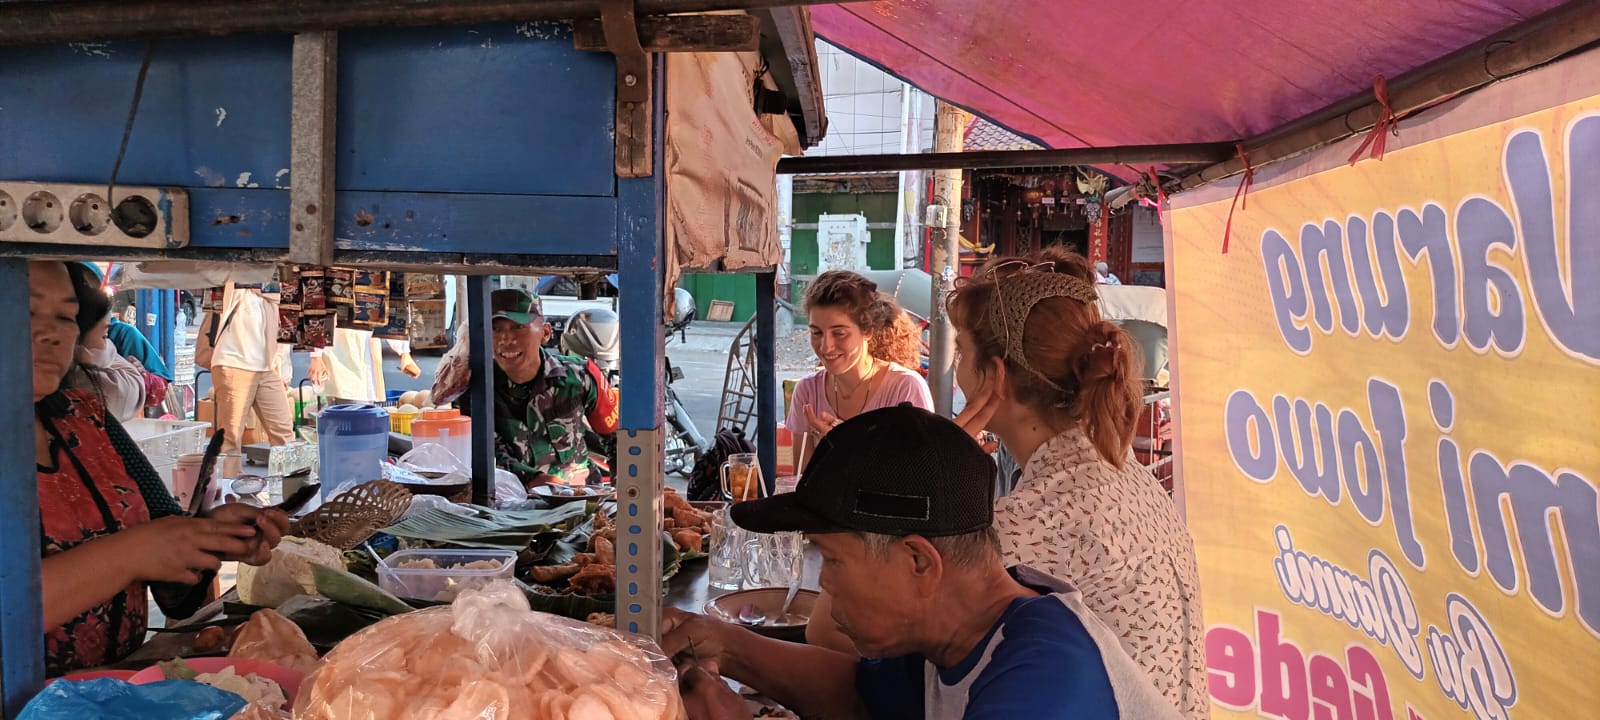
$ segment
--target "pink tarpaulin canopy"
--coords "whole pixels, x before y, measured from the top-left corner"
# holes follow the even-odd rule
[[[1065,0],[883,0],[812,8],[817,34],[936,96],[966,108],[1052,148],[1233,141],[1257,136],[1371,88],[1376,76],[1395,77],[1564,4],[1558,0],[1166,0],[1071,2]]]

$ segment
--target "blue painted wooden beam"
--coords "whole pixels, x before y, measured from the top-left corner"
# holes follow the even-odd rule
[[[337,186],[340,190],[613,197],[614,62],[609,54],[577,51],[565,24],[522,23],[464,27],[360,30],[340,34]],[[284,189],[289,183],[291,37],[284,34],[158,41],[119,181],[125,184],[230,189]],[[5,107],[5,132],[0,134],[0,178],[105,183],[116,155],[144,48],[142,41],[0,48],[0,107]]]
[[[521,23],[469,27],[365,30],[341,33],[335,232],[340,250],[492,254],[615,256],[617,183],[613,174],[614,62],[609,54],[575,51],[565,24]],[[159,41],[119,179],[124,184],[181,187],[191,195],[191,247],[285,250],[289,241],[290,37],[242,36]],[[0,134],[0,179],[104,183],[117,150],[144,44],[123,42],[0,48],[0,106],[5,107],[5,132]]]
[[[755,274],[756,300],[756,356],[757,426],[756,441],[763,477],[769,493],[775,490],[776,477],[778,396],[776,373],[776,272],[765,272]]]
[[[418,193],[343,191],[336,194],[335,247],[341,250],[536,255],[616,255],[615,233],[616,199],[594,197]],[[288,249],[289,193],[280,189],[190,188],[192,248]]]
[[[616,199],[604,197],[411,193],[341,191],[337,195],[335,247],[344,250],[420,251],[502,254],[616,254]]]
[[[33,438],[32,349],[30,326],[25,317],[20,321],[0,324],[0,347],[14,348],[0,365],[0,700],[0,717],[15,718],[25,703],[44,685],[44,659],[38,492]],[[29,306],[27,260],[4,259],[0,261],[0,307],[23,308]]]
[[[471,375],[469,385],[469,406],[475,411],[472,426],[472,496],[475,504],[493,507],[496,469],[495,458],[495,401],[493,389],[494,370],[490,282],[487,276],[471,276],[467,282],[467,296]]]

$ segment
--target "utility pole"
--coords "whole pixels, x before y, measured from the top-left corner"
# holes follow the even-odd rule
[[[930,355],[929,380],[936,413],[948,417],[953,417],[955,334],[945,310],[945,300],[959,273],[962,184],[962,170],[939,170],[936,175],[934,196],[930,201],[930,207],[942,207],[944,227],[941,231],[935,227],[930,270],[933,275],[930,321]],[[942,100],[937,103],[935,152],[962,152],[966,129],[973,118],[969,113]],[[930,210],[929,225],[936,225],[941,210]]]

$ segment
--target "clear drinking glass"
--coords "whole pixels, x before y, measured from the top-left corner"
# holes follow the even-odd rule
[[[804,569],[804,545],[803,534],[796,532],[783,532],[772,534],[752,534],[745,547],[744,588],[777,587],[787,588],[802,581]]]
[[[712,513],[708,565],[709,585],[715,590],[731,591],[741,589],[744,574],[747,533],[732,522],[727,510],[723,508]]]

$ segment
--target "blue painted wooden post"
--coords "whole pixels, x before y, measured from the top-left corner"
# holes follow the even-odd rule
[[[756,391],[757,428],[756,439],[762,474],[769,493],[775,490],[776,475],[778,403],[779,392],[776,377],[776,272],[755,274],[756,298],[756,358],[757,364]]]
[[[154,320],[155,309],[159,303],[158,299],[159,291],[153,290],[137,290],[134,301],[137,313],[133,324],[158,351],[160,347],[159,323]]]
[[[157,307],[157,325],[160,329],[161,342],[158,346],[163,362],[171,373],[176,370],[176,333],[187,329],[177,327],[177,310],[178,292],[174,290],[163,290],[156,293],[159,300]]]
[[[31,332],[25,317],[20,321],[0,324],[0,348],[11,348],[0,367],[0,698],[0,717],[14,719],[31,696],[42,687],[44,678],[43,624],[39,536],[39,514],[33,436]],[[26,259],[0,259],[0,307],[23,308],[28,307],[28,276]]]
[[[475,416],[472,425],[472,487],[473,503],[493,507],[495,478],[495,412],[493,388],[494,362],[490,295],[492,290],[488,276],[470,276],[467,280],[467,296],[471,376],[469,390],[469,402]]]
[[[138,290],[135,295],[135,303],[138,313],[134,324],[152,345],[170,372],[175,366],[175,349],[174,334],[176,318],[176,290]]]
[[[617,228],[621,349],[620,370],[621,401],[618,443],[619,455],[615,481],[618,492],[618,585],[616,614],[619,629],[654,637],[659,631],[662,577],[662,524],[665,353],[664,298],[664,135],[664,55],[654,56],[654,174],[649,178],[617,179],[618,197]]]

